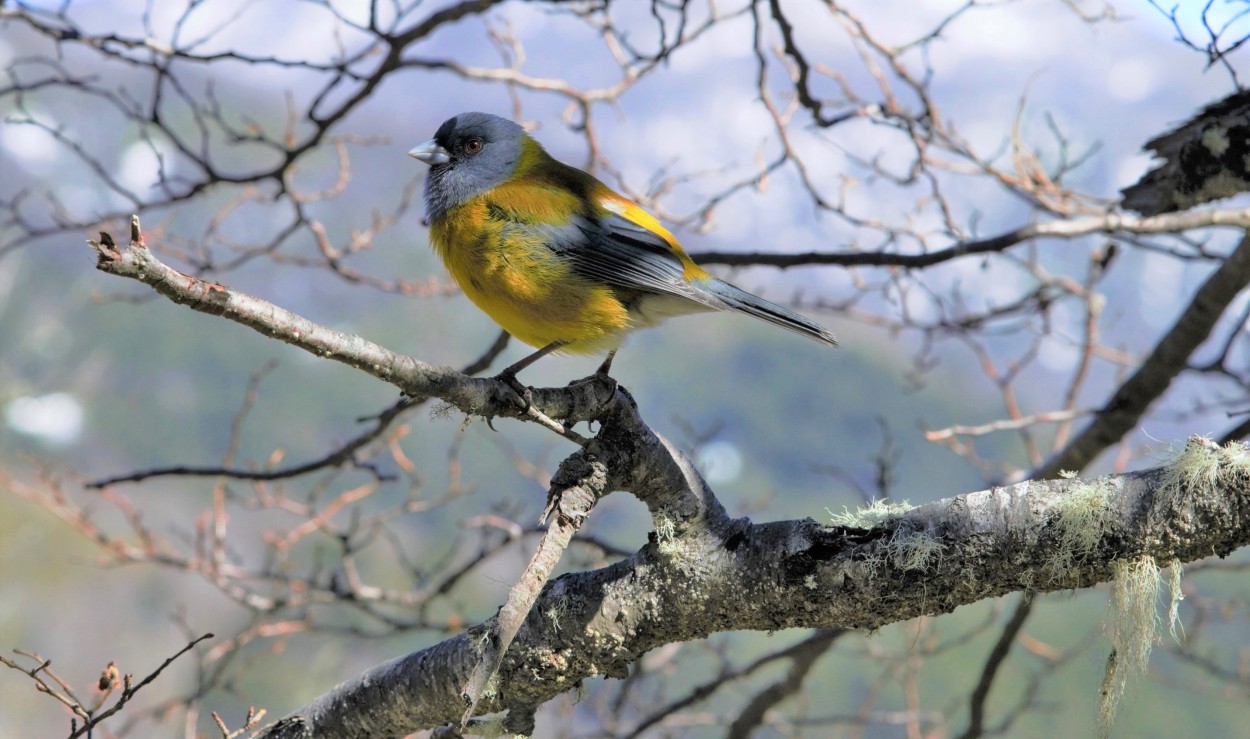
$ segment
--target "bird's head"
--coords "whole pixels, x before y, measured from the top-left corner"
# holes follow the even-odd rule
[[[451,117],[441,125],[432,139],[410,150],[409,155],[429,165],[431,169],[425,187],[426,218],[433,221],[448,209],[504,183],[514,174],[525,151],[526,140],[531,140],[519,125],[506,119],[486,113],[470,112]]]

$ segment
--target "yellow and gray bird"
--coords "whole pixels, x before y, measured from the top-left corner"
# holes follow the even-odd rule
[[[588,353],[609,352],[599,372],[606,375],[617,347],[630,331],[655,325],[667,317],[710,310],[738,311],[831,345],[836,345],[834,334],[811,320],[713,277],[691,260],[674,237],[657,219],[589,174],[554,159],[516,123],[490,114],[471,112],[454,116],[441,125],[432,139],[410,150],[409,155],[431,166],[423,194],[432,245],[468,298],[514,337],[539,349],[503,371],[500,376],[516,387],[515,374],[550,352]]]

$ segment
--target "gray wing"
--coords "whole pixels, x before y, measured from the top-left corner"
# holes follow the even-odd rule
[[[689,282],[684,277],[684,266],[662,237],[620,216],[613,215],[600,218],[576,217],[562,227],[530,223],[513,225],[525,230],[527,236],[540,235],[542,244],[570,262],[575,272],[589,280],[611,286],[621,291],[623,301],[637,306],[646,321],[690,311],[672,309],[674,301],[652,301],[650,311],[642,307],[647,301],[639,299],[651,295],[683,299],[699,306],[721,310],[735,310],[835,346],[838,342],[830,331],[797,313],[714,278],[704,278]],[[656,303],[669,304],[660,308]]]
[[[684,280],[684,266],[662,237],[620,216],[613,215],[600,218],[577,216],[567,225],[551,228],[547,245],[570,261],[575,272],[589,279],[627,290],[676,296],[714,308],[725,308],[724,304],[714,296]]]

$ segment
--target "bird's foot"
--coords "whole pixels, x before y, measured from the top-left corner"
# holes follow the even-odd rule
[[[516,373],[506,370],[497,375],[493,379],[504,383],[513,391],[520,410],[523,415],[529,413],[532,407],[532,389],[520,383],[516,377]],[[492,431],[496,431],[493,425],[493,418],[487,418],[486,424]]]
[[[504,383],[515,393],[520,401],[522,411],[527,411],[532,406],[533,394],[531,388],[521,383],[516,377],[516,373],[505,370],[493,378]]]

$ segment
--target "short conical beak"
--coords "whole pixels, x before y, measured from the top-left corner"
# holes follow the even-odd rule
[[[408,155],[421,161],[428,165],[444,164],[450,162],[450,153],[443,147],[438,144],[435,140],[431,139],[408,151]]]

